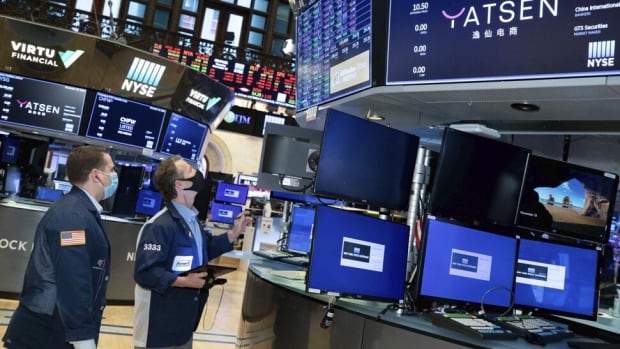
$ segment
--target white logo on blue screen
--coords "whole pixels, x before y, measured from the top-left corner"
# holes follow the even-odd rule
[[[606,41],[588,42],[588,52],[587,67],[592,68],[611,67],[615,66],[615,40],[610,40]]]
[[[499,24],[509,24],[515,21],[519,22],[545,18],[545,16],[549,16],[557,17],[558,13],[559,0],[548,0],[524,1],[516,2],[508,0],[497,3],[496,2],[462,8],[457,10],[450,11],[442,10],[442,14],[446,19],[450,20],[450,27],[453,29],[458,25],[462,27]]]
[[[147,97],[153,97],[157,87],[159,84],[166,68],[165,66],[150,62],[140,58],[135,57],[124,81],[123,81],[121,89],[127,91]]]

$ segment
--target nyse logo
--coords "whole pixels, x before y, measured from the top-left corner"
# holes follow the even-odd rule
[[[587,67],[592,68],[615,67],[615,40],[607,40],[609,41],[588,42],[588,52]]]
[[[157,87],[160,82],[166,67],[140,58],[135,57],[124,81],[123,81],[121,89],[127,91],[147,97],[153,97]]]

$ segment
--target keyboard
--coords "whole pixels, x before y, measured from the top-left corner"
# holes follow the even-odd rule
[[[511,330],[502,328],[501,326],[487,320],[468,313],[449,313],[433,312],[430,316],[434,325],[457,331],[466,335],[484,339],[516,339],[518,336]]]
[[[258,251],[253,251],[253,254],[257,255],[264,258],[275,260],[279,260],[283,258],[289,257],[293,257],[294,256],[289,253],[281,251],[269,250],[256,250]]]
[[[574,336],[574,333],[566,327],[541,318],[529,315],[518,315],[513,316],[497,317],[497,323],[504,328],[512,330],[529,341],[542,344],[559,341]]]
[[[308,267],[309,261],[308,257],[304,256],[290,256],[288,257],[284,257],[279,259],[280,261],[284,263],[291,264],[304,267]]]

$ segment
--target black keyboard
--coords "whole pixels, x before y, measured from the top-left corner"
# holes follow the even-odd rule
[[[494,323],[471,314],[467,313],[447,313],[435,312],[430,314],[433,324],[437,326],[457,331],[470,336],[485,339],[516,339],[518,336],[513,332],[511,330],[505,329]]]
[[[309,261],[308,257],[302,256],[291,256],[289,257],[284,257],[278,260],[282,261],[281,262],[295,265],[304,267],[308,267]]]
[[[275,260],[279,260],[283,258],[290,257],[294,256],[290,254],[282,251],[266,250],[256,250],[258,251],[253,251],[253,254],[257,255],[264,258]]]
[[[566,327],[541,318],[529,315],[518,315],[513,316],[497,317],[497,323],[504,328],[509,329],[518,334],[530,342],[543,344],[562,340],[574,336],[574,333]]]

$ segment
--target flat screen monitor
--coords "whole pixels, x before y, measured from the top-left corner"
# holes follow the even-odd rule
[[[84,107],[87,90],[82,88],[0,72],[0,97],[2,102],[0,109],[0,123],[8,124],[69,134],[77,134],[80,129],[80,124]]]
[[[618,175],[560,161],[532,155],[529,159],[516,221],[518,225],[533,229],[564,235],[574,238],[585,239],[602,243],[607,242],[615,203],[618,184]]]
[[[555,242],[520,239],[514,294],[515,308],[532,309],[536,311],[596,320],[598,309],[598,293],[600,253],[596,249],[562,244]]]
[[[315,219],[307,281],[307,292],[326,292],[346,297],[392,301],[403,299],[404,294],[407,263],[409,232],[408,226],[363,215],[359,213],[325,206],[318,206]]]
[[[21,172],[20,168],[16,166],[11,165],[6,167],[6,172],[4,182],[4,192],[9,193],[20,193],[21,176]]]
[[[359,91],[372,86],[373,49],[373,0],[360,0],[353,2],[345,2],[334,0],[317,0],[296,17],[296,49],[297,67],[296,110],[301,111]]]
[[[347,201],[367,203],[372,206],[404,211],[408,207],[419,142],[417,136],[332,109],[327,112],[314,186],[314,192],[319,195],[338,198]]]
[[[503,225],[513,225],[515,220],[523,178],[525,172],[529,150],[500,141],[449,128],[445,128],[438,161],[431,189],[428,211],[435,216],[453,218],[458,220],[487,222]]]
[[[268,123],[266,127],[259,166],[258,181],[258,186],[265,189],[302,193],[309,191],[315,173],[308,162],[309,158],[316,156],[320,147],[322,132],[317,130],[310,129],[293,126]]]
[[[136,202],[135,210],[134,210],[136,214],[148,216],[154,216],[161,208],[163,200],[162,196],[159,192],[146,189],[140,189],[138,193],[138,198]]]
[[[6,137],[2,139],[2,151],[1,155],[0,162],[10,164],[15,164],[17,161],[19,152],[20,140],[17,138],[10,137]]]
[[[620,35],[620,26],[615,25],[615,12],[603,2],[564,1],[502,2],[473,2],[461,1],[439,2],[407,2],[391,0],[390,5],[387,59],[387,85],[396,85],[446,82],[518,80],[537,78],[559,78],[610,75],[616,75],[620,73],[615,63],[616,43]]]
[[[214,198],[214,200],[219,202],[233,204],[241,205],[245,205],[247,200],[249,190],[248,186],[230,183],[224,182],[218,182]]]
[[[312,238],[312,230],[314,222],[315,213],[315,209],[316,208],[297,204],[292,207],[290,219],[290,224],[286,241],[286,250],[289,252],[302,255],[308,255],[310,251]]]
[[[64,193],[62,190],[61,190],[39,186],[37,189],[34,199],[39,201],[48,202],[54,202],[61,198]]]
[[[71,189],[72,188],[72,184],[70,182],[62,180],[53,180],[53,187],[54,189],[63,191],[64,194],[68,193]]]
[[[509,309],[511,303],[511,294],[514,282],[515,263],[517,254],[517,237],[500,233],[495,226],[490,229],[437,218],[432,216],[427,216],[424,229],[417,277],[416,296],[421,302],[436,301],[451,305],[470,306],[479,306],[484,299],[484,309],[497,308]]]
[[[243,208],[241,206],[225,204],[216,202],[212,202],[211,207],[211,216],[209,220],[211,222],[223,223],[228,224],[233,224],[236,217],[242,212]]]
[[[195,163],[201,160],[201,155],[208,132],[208,126],[204,124],[185,116],[172,112],[163,137],[159,151],[164,154],[171,155],[179,155],[188,161]]]
[[[252,251],[269,250],[277,250],[279,241],[281,237],[281,231],[282,217],[270,217],[258,216],[256,220],[252,245]]]
[[[165,116],[166,110],[163,108],[108,94],[97,92],[92,110],[90,121],[86,133],[86,137],[103,141],[115,143],[131,147],[151,150],[155,151],[157,146]]]

